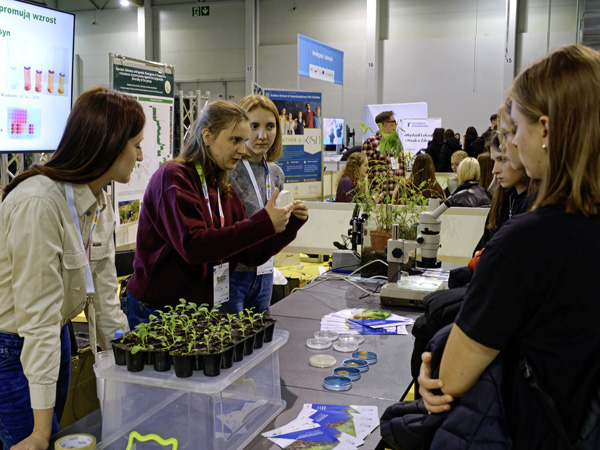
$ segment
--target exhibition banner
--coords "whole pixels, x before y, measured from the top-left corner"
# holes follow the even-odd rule
[[[442,119],[440,118],[413,119],[409,118],[404,118],[402,127],[404,131],[399,133],[404,147],[404,152],[409,152],[414,155],[421,150],[427,149],[428,142],[432,140],[432,136],[435,129],[442,126]]]
[[[146,117],[144,131],[144,140],[142,141],[143,161],[137,162],[128,184],[114,183],[113,198],[117,220],[117,245],[136,241],[133,232],[137,229],[137,225],[141,204],[145,190],[153,173],[165,162],[172,159],[174,119],[174,75],[172,69],[152,63],[119,57],[111,57],[112,87],[116,90],[133,95],[141,104]]]
[[[273,101],[280,113],[280,121],[283,137],[283,150],[281,158],[276,163],[283,169],[286,183],[294,182],[321,181],[322,165],[322,135],[320,125],[321,93],[292,91],[271,90],[267,89],[264,94]]]
[[[325,81],[341,85],[343,85],[343,62],[344,52],[307,37],[299,34],[298,37],[298,59],[299,75],[311,78]]]

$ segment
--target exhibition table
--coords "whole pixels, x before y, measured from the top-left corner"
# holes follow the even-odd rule
[[[367,335],[359,350],[372,351],[378,355],[378,360],[348,391],[338,392],[327,391],[323,387],[323,379],[333,373],[333,368],[342,365],[342,361],[350,357],[350,353],[340,353],[331,348],[324,350],[312,350],[306,346],[306,340],[319,330],[321,318],[330,313],[349,308],[370,307],[389,311],[415,319],[421,314],[421,310],[383,306],[379,304],[379,297],[365,292],[337,276],[325,275],[326,281],[320,282],[322,278],[283,299],[270,308],[270,315],[277,320],[276,328],[289,331],[289,341],[278,351],[282,398],[287,404],[283,412],[262,430],[267,431],[285,425],[297,417],[305,403],[378,406],[379,416],[390,405],[398,401],[411,383],[410,360],[413,344],[413,335]],[[82,432],[95,435],[99,441],[101,433],[101,422],[99,410],[61,431],[60,435]],[[309,365],[309,357],[315,354],[327,354],[336,357],[337,365],[331,368],[316,368]],[[258,434],[246,448],[251,449],[277,449],[281,448]],[[370,292],[378,292],[382,281],[361,281],[355,278],[353,282]],[[380,439],[378,428],[361,448],[367,450],[376,448]]]

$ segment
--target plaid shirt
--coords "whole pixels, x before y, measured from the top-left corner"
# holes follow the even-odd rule
[[[370,181],[378,175],[382,178],[388,180],[385,186],[381,186],[381,192],[390,196],[391,199],[396,183],[392,178],[405,177],[405,167],[402,154],[398,159],[398,170],[392,169],[392,157],[389,153],[387,157],[382,155],[379,151],[379,147],[382,136],[380,130],[375,135],[369,138],[363,143],[361,151],[367,156],[369,168],[368,177]]]

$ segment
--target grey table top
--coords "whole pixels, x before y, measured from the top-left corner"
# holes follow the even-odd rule
[[[324,282],[295,292],[270,308],[270,313],[277,321],[277,327],[290,332],[288,343],[279,351],[280,372],[282,387],[282,397],[287,403],[286,409],[264,429],[271,430],[286,424],[296,418],[305,403],[377,405],[380,416],[388,406],[398,401],[411,383],[410,362],[414,338],[410,335],[364,335],[365,340],[359,350],[374,351],[378,356],[378,362],[370,367],[369,371],[362,374],[361,380],[356,381],[348,392],[329,392],[322,387],[323,378],[332,374],[333,368],[322,369],[309,366],[308,359],[315,354],[328,354],[334,356],[339,366],[351,354],[338,352],[331,348],[324,350],[312,350],[306,346],[306,340],[319,330],[321,318],[326,314],[349,308],[369,307],[386,310],[415,319],[423,312],[418,310],[389,307],[380,305],[378,296],[368,294],[346,281],[338,279],[329,279]],[[281,448],[259,435],[246,447],[253,450],[273,450]],[[376,448],[380,439],[378,428],[361,448],[371,450]],[[378,292],[381,284],[358,282],[358,286],[370,291]]]

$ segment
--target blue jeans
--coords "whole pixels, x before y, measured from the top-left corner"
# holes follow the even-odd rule
[[[31,407],[28,381],[24,374],[20,359],[24,340],[16,334],[0,332],[0,438],[6,450],[29,436],[33,430],[34,424],[33,411]],[[59,423],[63,413],[69,389],[71,362],[70,337],[67,324],[61,331],[61,358],[59,374],[57,383],[56,400],[52,425],[52,435],[60,430]]]
[[[128,320],[130,329],[134,329],[136,325],[142,322],[147,323],[149,322],[149,316],[152,315],[159,316],[158,311],[162,310],[162,308],[155,307],[141,302],[134,297],[127,290],[127,300],[122,304],[123,310]]]
[[[252,308],[255,313],[265,311],[269,307],[272,295],[273,285],[273,274],[268,274],[258,275],[254,272],[236,271],[230,278],[229,294],[230,300],[222,304],[220,310],[227,313],[233,314],[241,312],[244,309]]]

